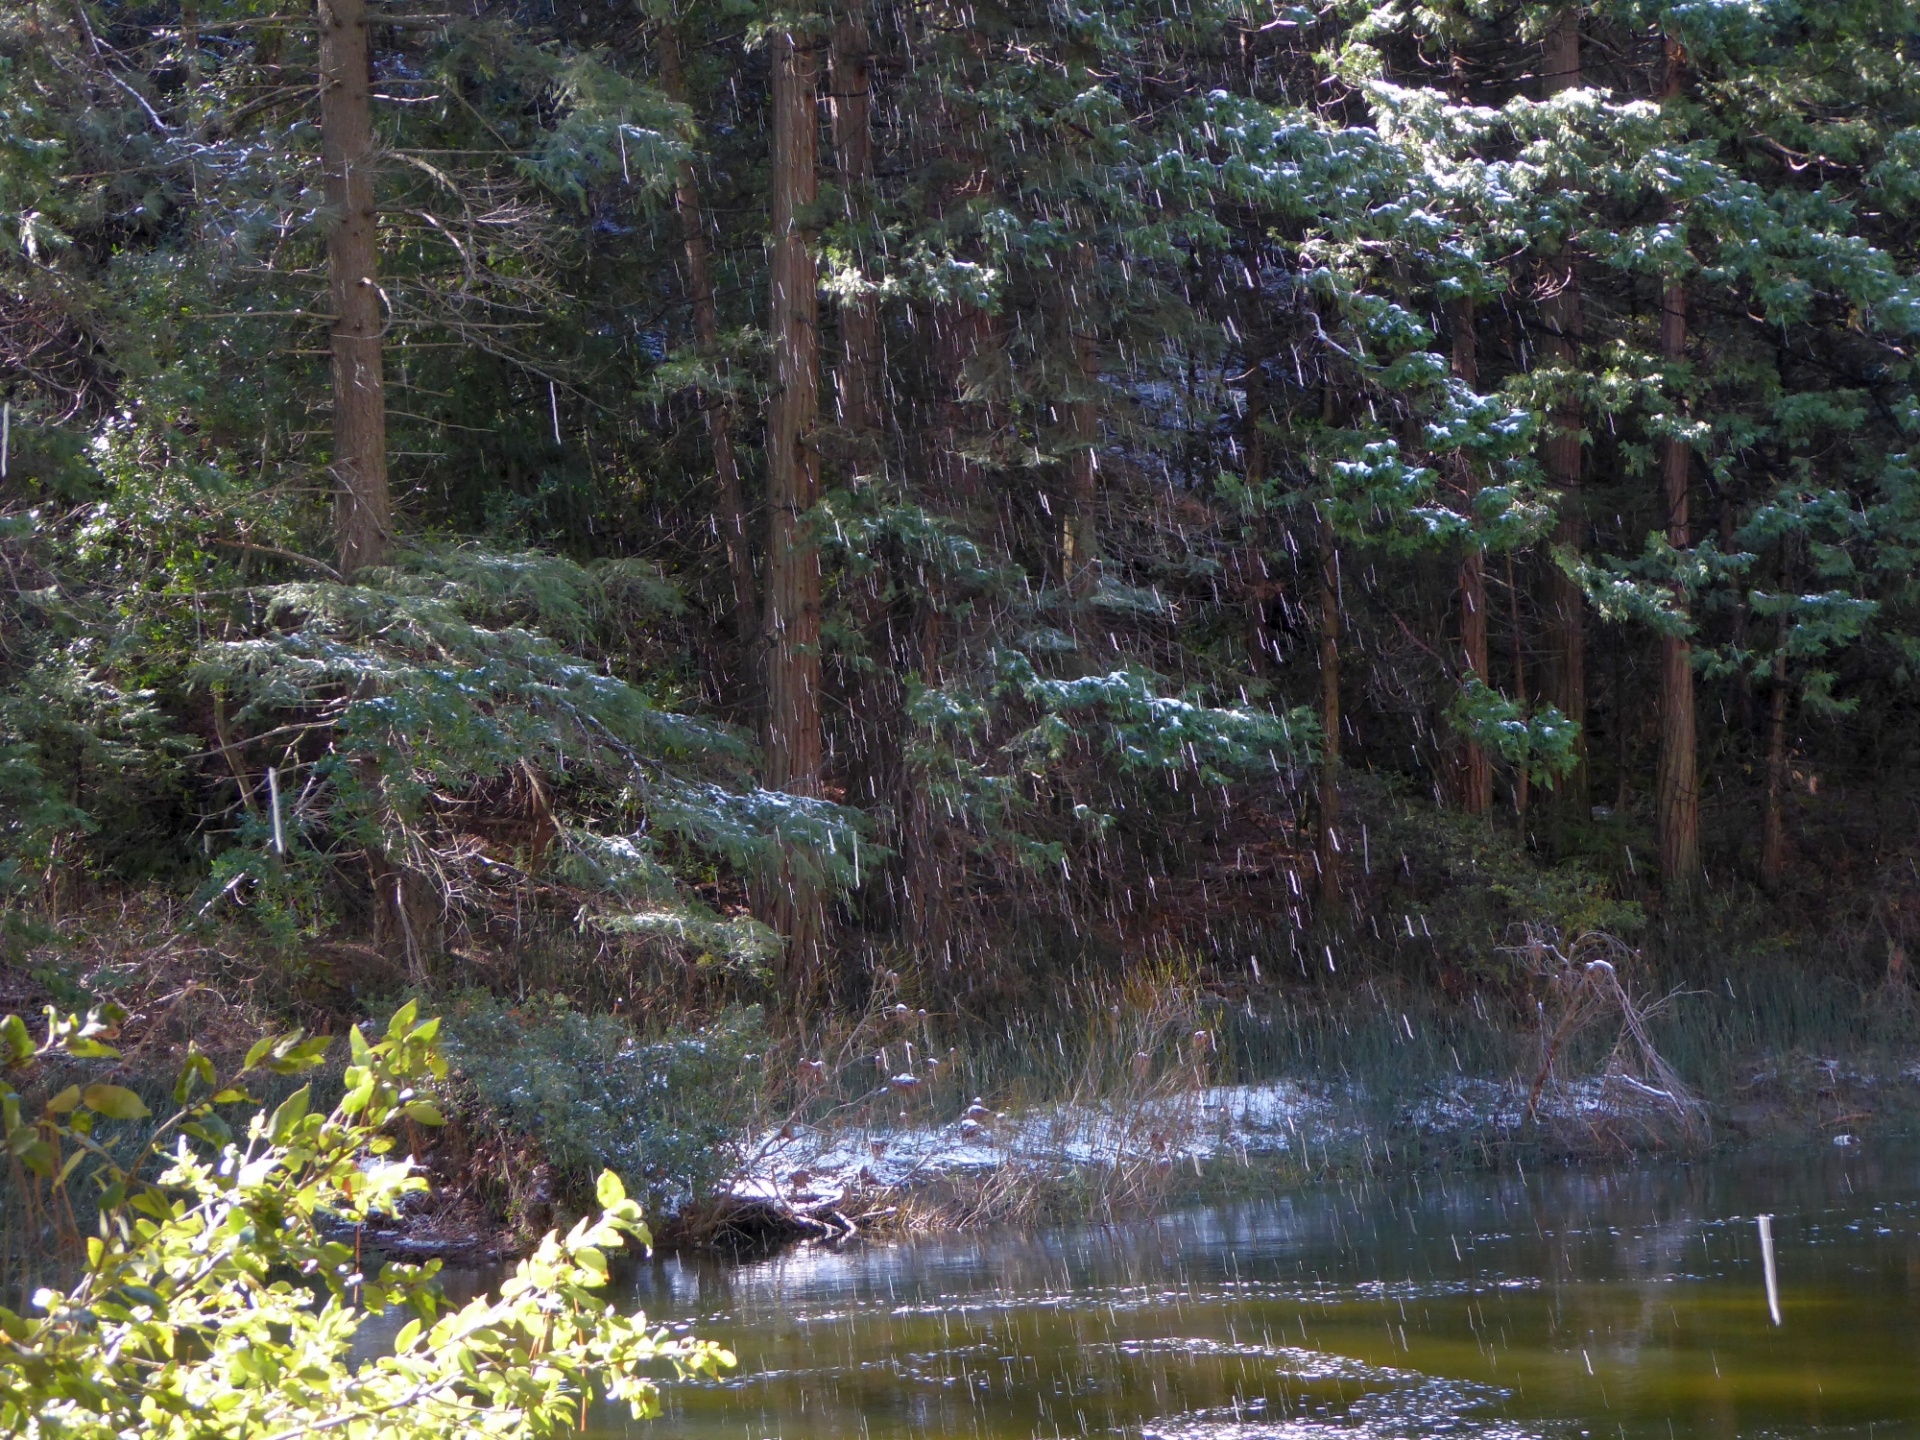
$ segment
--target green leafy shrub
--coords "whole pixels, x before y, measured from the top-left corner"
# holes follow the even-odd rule
[[[1367,891],[1373,924],[1387,952],[1415,960],[1432,957],[1486,973],[1507,976],[1512,964],[1504,949],[1515,937],[1517,925],[1544,923],[1569,934],[1597,931],[1633,936],[1643,929],[1646,918],[1637,904],[1621,897],[1606,873],[1578,854],[1551,861],[1529,850],[1520,837],[1479,817],[1437,808],[1378,776],[1354,777],[1355,811],[1366,822],[1358,881]]]
[[[139,1094],[115,1084],[69,1085],[29,1117],[14,1086],[0,1081],[8,1153],[55,1191],[78,1181],[101,1189],[100,1224],[70,1285],[39,1288],[26,1314],[0,1308],[0,1433],[93,1440],[137,1433],[165,1440],[244,1440],[334,1432],[389,1437],[546,1436],[581,1427],[596,1395],[626,1403],[637,1418],[657,1409],[657,1385],[642,1370],[663,1362],[680,1374],[716,1372],[733,1358],[711,1343],[648,1329],[644,1315],[623,1315],[603,1298],[610,1250],[648,1238],[639,1209],[610,1174],[598,1184],[599,1214],[545,1240],[492,1297],[447,1312],[434,1280],[439,1265],[390,1264],[368,1278],[348,1237],[355,1227],[426,1185],[386,1131],[396,1121],[438,1124],[437,1112],[417,1091],[447,1069],[435,1045],[439,1021],[420,1022],[409,1004],[373,1043],[354,1029],[343,1099],[328,1115],[311,1110],[312,1089],[301,1088],[268,1113],[241,1088],[249,1072],[295,1073],[317,1067],[331,1041],[291,1035],[261,1040],[224,1085],[207,1056],[191,1051],[172,1090],[175,1108],[124,1161],[106,1134],[113,1126],[152,1118]],[[112,1060],[113,1014],[96,1012],[86,1019],[50,1017],[38,1044],[17,1015],[0,1020],[0,1063],[25,1084],[49,1059]],[[351,1358],[364,1319],[395,1307],[413,1312],[384,1355]],[[254,1111],[239,1132],[224,1118],[237,1107]]]
[[[662,706],[647,686],[612,673],[611,653],[586,642],[613,617],[645,618],[677,603],[670,588],[642,567],[614,562],[587,568],[551,557],[450,548],[424,551],[355,585],[303,581],[256,591],[260,621],[246,637],[204,645],[195,660],[194,681],[235,704],[231,725],[238,734],[304,736],[312,772],[288,818],[289,846],[331,856],[366,853],[423,879],[451,911],[521,887],[528,875],[586,918],[619,927],[637,902],[643,915],[675,914],[704,925],[715,919],[696,899],[679,894],[662,845],[717,858],[747,874],[792,850],[826,883],[845,882],[858,816],[827,801],[764,791],[751,781],[751,746],[734,729]],[[766,946],[748,926],[717,934],[750,964]],[[264,828],[250,835],[254,870],[279,864]]]
[[[485,1105],[507,1124],[535,1136],[569,1192],[581,1194],[594,1174],[609,1169],[643,1192],[655,1212],[678,1209],[705,1196],[734,1171],[747,1120],[759,1097],[756,1062],[766,1042],[758,1008],[733,1009],[699,1030],[645,1039],[618,1015],[584,1013],[559,997],[542,997],[518,1008],[479,996],[449,1010],[448,1055]]]

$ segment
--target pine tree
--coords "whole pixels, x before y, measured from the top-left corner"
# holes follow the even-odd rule
[[[1460,569],[1458,584],[1459,626],[1459,664],[1466,677],[1483,685],[1491,685],[1485,548],[1470,537]],[[1470,735],[1464,740],[1460,762],[1460,805],[1468,814],[1484,815],[1492,808],[1492,769],[1486,748]],[[1475,303],[1470,299],[1455,304],[1452,366],[1454,374],[1470,391],[1479,387]],[[1462,468],[1462,495],[1464,505],[1471,510],[1479,489],[1479,480],[1470,460]]]
[[[772,33],[770,326],[775,368],[767,422],[766,697],[765,782],[769,789],[809,799],[821,795],[823,758],[821,718],[821,564],[813,511],[819,497],[817,440],[819,383],[817,267],[809,225],[818,190],[815,50],[800,22],[790,21]],[[762,882],[761,915],[787,942],[782,981],[794,1005],[807,1008],[822,977],[825,916],[821,894],[806,870],[784,859]]]
[[[1578,391],[1585,328],[1580,255],[1574,246],[1564,246],[1548,258],[1542,279],[1544,290],[1541,321],[1544,355],[1564,377],[1542,454],[1551,484],[1559,491],[1558,522],[1553,540],[1561,554],[1576,563],[1586,547],[1583,517],[1584,417]],[[1586,597],[1567,565],[1551,559],[1548,568],[1552,701],[1576,728],[1574,767],[1556,783],[1555,796],[1564,812],[1583,817],[1590,805],[1587,754],[1587,680]],[[1559,13],[1544,36],[1540,60],[1542,96],[1548,99],[1582,87],[1582,7],[1572,6]]]
[[[711,447],[715,478],[714,524],[720,535],[732,590],[734,634],[744,646],[755,640],[759,610],[741,474],[734,439],[734,409],[720,366],[719,324],[705,218],[697,175],[691,157],[680,159],[675,168],[674,199],[684,235],[688,295],[700,360],[717,371],[718,390],[700,392]],[[667,97],[683,105],[688,101],[675,18],[668,14],[657,21],[657,54],[662,87]]]
[[[351,576],[385,562],[393,537],[387,466],[386,390],[382,336],[385,326],[377,263],[379,218],[375,193],[377,154],[372,118],[370,27],[366,0],[319,0],[321,126],[326,197],[331,223],[326,243],[332,313],[333,431],[336,547],[341,573]]]

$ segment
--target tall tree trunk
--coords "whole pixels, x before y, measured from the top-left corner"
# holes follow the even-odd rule
[[[1512,642],[1513,695],[1516,702],[1525,709],[1530,707],[1526,661],[1526,632],[1522,622],[1520,595],[1513,556],[1510,550],[1504,559],[1509,600],[1509,625]],[[1531,774],[1528,766],[1523,763],[1516,766],[1513,778],[1513,801],[1516,815],[1523,823],[1529,807]]]
[[[1007,324],[1000,312],[958,296],[924,305],[913,318],[926,342],[930,389],[926,405],[903,430],[916,455],[902,479],[929,511],[967,530],[1008,538],[1001,496],[987,483],[992,462],[982,458],[982,441],[998,423],[993,398],[977,391],[978,358],[1004,349]],[[923,201],[927,220],[965,231],[968,208],[994,191],[997,179],[980,147],[988,127],[978,108],[990,41],[968,8],[948,0],[905,11],[911,52],[930,54],[951,40],[957,81],[919,89],[926,102],[905,127],[908,163],[928,182]],[[924,764],[902,764],[900,798],[903,892],[914,947],[938,967],[952,968],[965,960],[954,927],[969,877],[953,814],[933,797],[933,778]],[[901,649],[903,660],[927,688],[944,684],[943,657],[961,644],[964,607],[946,595],[940,566],[924,566],[919,575],[920,601]]]
[[[331,308],[332,418],[335,540],[340,573],[348,578],[387,560],[392,538],[383,360],[383,303],[377,276],[378,219],[374,181],[376,147],[372,122],[370,37],[366,0],[320,0],[318,15],[324,193],[331,220],[327,241]],[[376,946],[401,960],[411,984],[427,984],[429,962],[444,946],[444,909],[439,891],[404,858],[381,849],[369,849]],[[400,817],[388,815],[388,833],[405,834]],[[378,775],[369,768],[366,778],[371,793],[382,789]]]
[[[1100,557],[1098,517],[1098,407],[1097,403],[1098,369],[1097,340],[1094,325],[1094,256],[1090,244],[1076,244],[1066,289],[1062,317],[1069,336],[1074,394],[1068,405],[1069,454],[1067,463],[1068,509],[1063,531],[1062,570],[1071,592],[1086,595],[1098,585]]]
[[[848,214],[863,242],[871,216],[874,149],[871,122],[871,52],[865,0],[849,0],[836,18],[830,39],[828,87],[836,166]],[[882,347],[880,316],[875,296],[864,289],[841,299],[837,311],[842,353],[836,379],[840,426],[854,439],[856,474],[879,459],[875,433],[879,425]],[[863,246],[856,246],[856,262],[864,270]]]
[[[723,543],[733,594],[734,634],[743,645],[750,644],[755,634],[757,603],[742,484],[733,439],[734,410],[726,391],[711,395],[703,390],[700,396],[713,455],[716,483],[714,521]],[[690,159],[678,164],[675,177],[675,204],[684,237],[688,291],[699,354],[707,366],[720,366],[717,313],[702,202],[696,174]],[[671,16],[660,21],[658,32],[658,60],[663,89],[669,98],[684,105],[688,101],[677,35]]]
[[[1784,881],[1786,869],[1785,797],[1788,777],[1787,721],[1789,697],[1788,672],[1786,655],[1787,627],[1782,621],[1772,667],[1772,685],[1769,708],[1765,800],[1760,865],[1760,879],[1765,890],[1776,891]]]
[[[1554,793],[1563,816],[1584,818],[1590,807],[1587,726],[1587,675],[1585,597],[1578,583],[1556,564],[1549,564],[1550,702],[1578,726],[1574,743],[1575,766],[1556,782]],[[1556,407],[1543,456],[1548,478],[1561,497],[1554,546],[1578,556],[1584,544],[1582,407],[1577,398],[1567,397]],[[1548,337],[1545,352],[1553,366],[1572,373],[1580,366],[1584,321],[1578,258],[1569,246],[1548,263],[1550,294],[1542,309]],[[1581,12],[1578,7],[1567,10],[1546,38],[1543,50],[1543,89],[1548,96],[1582,85]]]
[[[1342,894],[1341,859],[1339,832],[1341,798],[1339,793],[1341,722],[1339,638],[1341,626],[1339,556],[1332,524],[1323,513],[1318,526],[1319,651],[1323,740],[1317,795],[1318,826],[1316,838],[1320,896],[1323,914],[1331,921]]]
[[[1690,640],[1686,635],[1661,635],[1660,743],[1656,803],[1663,887],[1675,895],[1692,888],[1700,876],[1699,791],[1697,768],[1697,729]],[[1692,454],[1689,442],[1676,436],[1662,443],[1663,494],[1668,541],[1677,553],[1690,548],[1689,487]],[[1662,290],[1661,356],[1671,367],[1685,360],[1688,340],[1687,290],[1684,282],[1676,278]],[[1685,57],[1675,41],[1668,39],[1666,97],[1678,96],[1683,82]],[[1675,585],[1675,605],[1684,612],[1687,601],[1683,588]]]
[[[1660,737],[1656,813],[1660,842],[1663,885],[1676,893],[1690,888],[1700,876],[1696,717],[1690,639],[1684,635],[1662,635],[1660,639],[1661,676]],[[1673,438],[1663,442],[1662,467],[1668,543],[1681,553],[1691,546],[1688,499],[1692,447],[1685,439]],[[1669,362],[1684,359],[1687,341],[1686,289],[1682,283],[1666,286],[1662,306],[1662,354]],[[1676,604],[1684,608],[1687,599],[1679,586],[1675,587]]]
[[[1466,676],[1487,683],[1489,672],[1487,602],[1484,547],[1471,539],[1458,576],[1460,607],[1460,646],[1458,658]],[[1467,814],[1486,814],[1492,806],[1492,770],[1487,752],[1476,740],[1466,739],[1459,755],[1459,801]],[[1452,360],[1453,372],[1467,387],[1477,389],[1478,373],[1474,302],[1468,299],[1456,306]],[[1480,488],[1479,474],[1470,461],[1464,464],[1463,489],[1469,509]]]
[[[775,386],[769,409],[766,438],[768,502],[766,629],[767,648],[766,785],[801,797],[821,794],[822,740],[820,698],[821,566],[811,515],[819,494],[815,444],[819,399],[816,259],[803,224],[818,195],[815,55],[788,30],[773,36],[771,330],[775,359]],[[786,994],[797,1010],[812,1007],[821,976],[825,918],[819,887],[789,855],[763,893],[762,916],[788,941],[782,965]]]
[[[883,556],[868,556],[868,573],[855,579],[851,602],[869,663],[848,677],[847,800],[875,815],[880,841],[897,855],[902,853],[900,804],[904,716],[901,672],[913,663],[904,653],[908,620],[888,602],[890,579]],[[844,0],[830,34],[827,87],[837,174],[847,218],[855,232],[854,262],[866,279],[865,246],[871,224],[874,147],[871,122],[872,60],[866,0]],[[836,372],[836,396],[849,480],[856,485],[884,471],[882,360],[883,338],[878,298],[864,289],[841,295],[836,311],[840,350]],[[869,928],[891,928],[897,921],[896,887],[901,877],[895,864],[868,866],[862,875],[858,909]]]
[[[1252,507],[1244,519],[1248,532],[1241,559],[1248,606],[1248,645],[1251,674],[1262,677],[1270,673],[1278,657],[1268,609],[1274,588],[1262,543],[1265,514],[1262,504],[1267,465],[1263,424],[1268,401],[1263,360],[1255,357],[1248,366],[1246,385],[1246,413],[1243,428],[1244,488]]]
[[[382,301],[377,278],[377,215],[374,190],[375,139],[372,126],[369,33],[366,0],[321,0],[318,19],[324,192],[332,223],[326,235],[332,310],[333,458],[336,545],[340,571],[347,576],[385,561],[391,538],[382,342]]]

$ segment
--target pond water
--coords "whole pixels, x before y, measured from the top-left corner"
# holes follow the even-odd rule
[[[1920,1436],[1920,1150],[1858,1147],[1607,1170],[1453,1176],[1312,1190],[1129,1224],[805,1249],[753,1264],[667,1260],[642,1267],[630,1295],[653,1315],[728,1344],[741,1364],[723,1384],[673,1386],[665,1418],[634,1431],[716,1440],[1139,1435],[1174,1440],[1454,1436]],[[1756,1215],[1773,1215],[1781,1324],[1770,1316]],[[625,1417],[608,1414],[601,1434],[623,1434]]]

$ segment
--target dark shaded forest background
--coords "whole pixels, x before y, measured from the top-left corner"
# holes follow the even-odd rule
[[[1910,0],[1329,3],[605,3],[4,0],[0,14],[0,869],[12,1003],[126,983],[142,967],[313,1013],[414,986],[567,992],[635,1015],[751,1001],[808,1017],[894,997],[984,1020],[1058,1004],[1065,980],[1178,960],[1225,992],[1389,973],[1456,998],[1506,983],[1520,926],[1621,932],[1707,973],[1737,953],[1872,982],[1902,976],[1920,911],[1918,693],[1920,10]]]

